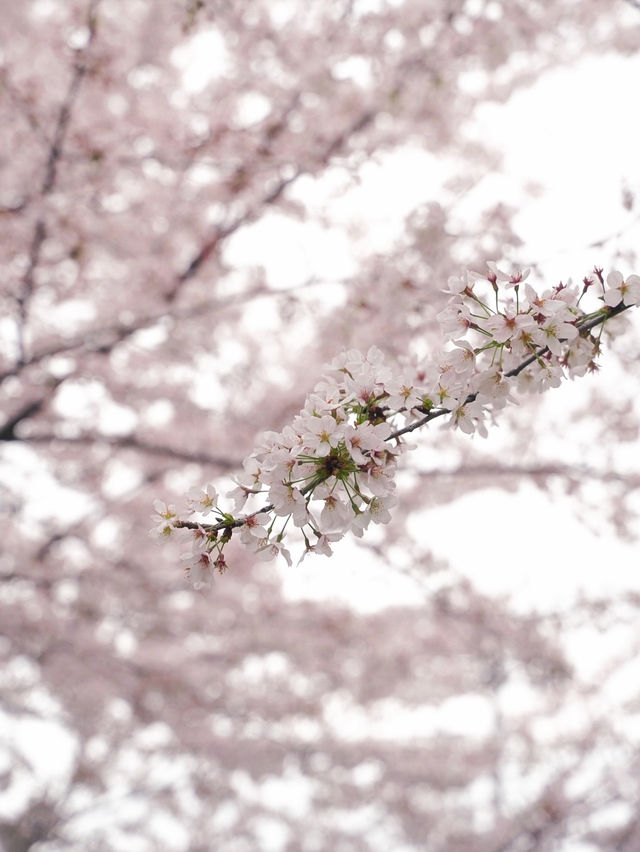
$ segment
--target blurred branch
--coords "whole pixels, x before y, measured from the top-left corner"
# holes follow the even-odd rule
[[[5,215],[13,215],[22,212],[26,207],[28,202],[25,197],[23,200],[12,205],[6,205],[0,206],[0,216]]]
[[[41,143],[45,146],[49,144],[49,140],[43,130],[27,98],[23,97],[19,91],[13,86],[5,67],[0,72],[0,83],[3,94],[23,117],[30,128],[38,138]]]
[[[47,400],[44,396],[42,398],[29,402],[24,406],[0,428],[0,441],[9,441],[18,440],[18,436],[15,433],[16,426],[21,422],[31,417],[39,412]]]
[[[285,190],[303,175],[310,171],[310,167],[298,167],[291,176],[279,180],[261,199],[224,227],[217,227],[203,245],[177,279],[172,289],[168,291],[165,298],[170,302],[175,298],[182,284],[195,275],[206,260],[217,248],[221,241],[230,236],[242,226],[254,220],[264,208],[274,203],[281,197]],[[343,131],[333,138],[321,153],[314,159],[315,163],[326,165],[331,158],[342,148],[352,135],[364,129],[375,117],[376,113],[369,109],[348,125]]]
[[[16,428],[21,422],[30,418],[37,414],[50,399],[58,387],[65,379],[59,378],[51,381],[48,386],[46,394],[37,399],[26,403],[22,408],[0,427],[0,441],[7,441],[20,440],[20,438],[16,433]]]
[[[483,477],[527,477],[532,478],[563,477],[569,479],[593,479],[604,482],[621,482],[633,489],[640,487],[640,474],[623,474],[609,470],[598,470],[585,465],[569,465],[558,463],[553,463],[538,465],[501,465],[497,463],[488,462],[484,464],[465,464],[449,470],[444,470],[436,468],[428,470],[411,470],[418,476],[431,479],[448,477],[457,478],[478,476]]]
[[[629,219],[627,223],[614,232],[588,243],[587,248],[601,248],[611,241],[616,240],[628,233],[632,228],[640,222],[640,213],[639,213]]]
[[[56,804],[44,800],[32,802],[27,810],[12,822],[8,820],[0,824],[0,852],[27,852],[40,842],[51,838],[51,833],[59,822],[59,817],[56,811]]]
[[[42,434],[30,435],[20,438],[25,444],[62,443],[84,445],[106,445],[119,449],[132,449],[146,454],[164,457],[182,461],[215,466],[225,470],[232,470],[237,468],[241,465],[241,460],[211,455],[203,451],[187,451],[163,445],[148,443],[132,435],[128,436],[109,436],[96,433],[86,433],[71,437],[48,433]]]
[[[75,64],[72,76],[67,91],[60,107],[48,153],[44,178],[40,191],[42,197],[49,195],[56,185],[57,167],[62,154],[65,139],[72,115],[72,110],[82,83],[88,69],[88,63],[83,59],[94,38],[96,25],[95,12],[98,0],[90,0],[87,15],[87,22],[89,37],[86,45],[82,51],[82,59]],[[16,298],[18,311],[17,326],[18,364],[24,364],[26,359],[24,332],[28,320],[29,304],[34,288],[36,269],[39,263],[41,247],[46,237],[46,226],[44,216],[40,214],[35,223],[29,252],[27,269],[22,280],[22,287]]]
[[[168,292],[165,297],[168,301],[172,301],[176,296],[181,285],[196,274],[201,266],[216,249],[221,241],[231,235],[242,226],[252,221],[263,207],[275,202],[289,185],[295,181],[302,172],[297,171],[293,176],[282,180],[253,207],[227,225],[216,228],[211,236],[205,242],[186,268],[179,274],[173,287]]]
[[[200,301],[186,308],[159,311],[139,317],[129,324],[115,323],[91,328],[74,338],[48,347],[36,352],[23,362],[18,362],[0,374],[0,384],[10,377],[16,376],[24,369],[37,364],[50,357],[72,352],[77,350],[102,354],[109,354],[114,347],[139,331],[152,326],[168,318],[178,321],[187,320],[208,313],[219,314],[222,310],[235,307],[254,298],[285,296],[314,285],[321,284],[320,280],[312,277],[301,283],[290,287],[271,290],[262,285],[253,288],[225,299],[215,300],[209,299]]]

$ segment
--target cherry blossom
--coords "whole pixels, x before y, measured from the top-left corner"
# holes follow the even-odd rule
[[[218,499],[217,491],[213,485],[209,483],[202,490],[192,489],[187,496],[188,505],[192,513],[199,512],[205,514],[211,512],[217,503]]]
[[[194,548],[192,553],[186,553],[181,556],[182,563],[185,563],[185,570],[189,580],[197,591],[211,585],[212,577],[212,564],[211,555],[207,552],[202,550],[198,542],[194,540]]]
[[[240,539],[263,559],[282,554],[289,565],[291,555],[283,543],[289,521],[303,533],[307,553],[331,553],[325,536],[331,532],[334,540],[350,531],[360,538],[371,522],[387,524],[391,521],[398,457],[406,448],[401,436],[443,416],[452,428],[468,435],[488,436],[487,423],[520,393],[540,392],[595,369],[601,339],[590,332],[608,321],[612,306],[619,312],[631,305],[638,282],[638,275],[624,279],[618,271],[608,274],[603,307],[596,307],[590,314],[578,305],[582,296],[577,287],[561,284],[540,294],[526,281],[523,300],[511,298],[529,274],[529,270],[504,273],[492,262],[486,276],[468,272],[459,278],[449,278],[449,306],[440,315],[445,341],[454,328],[465,336],[457,339],[430,364],[420,368],[397,365],[395,371],[378,347],[370,347],[365,355],[351,348],[334,359],[297,416],[280,433],[267,432],[255,453],[243,462],[245,472],[229,495],[238,511],[251,495],[267,494],[270,501],[260,512],[236,517],[215,504],[218,495],[212,484],[189,498],[188,506],[218,514],[218,524],[197,527],[205,533],[200,539],[205,567],[214,548],[220,556],[235,527],[240,527]],[[167,536],[173,526],[193,528],[195,524],[179,520],[163,503],[158,503],[159,524],[151,533]],[[432,376],[433,386],[419,388],[418,376]],[[482,281],[490,288],[484,295]]]
[[[168,505],[157,498],[153,503],[156,514],[152,515],[152,519],[155,525],[150,531],[151,537],[158,537],[162,536],[167,537],[171,535],[174,529],[173,522],[176,517],[175,505]]]
[[[343,438],[343,433],[339,423],[329,415],[307,417],[303,418],[303,432],[301,436],[302,442],[306,450],[315,455],[327,454],[340,443]]]
[[[285,482],[277,482],[271,486],[269,493],[269,499],[273,506],[273,510],[276,515],[287,516],[291,516],[296,526],[303,526],[309,522],[309,514],[306,502],[304,496],[300,490],[292,485]]]
[[[640,304],[640,276],[635,274],[631,275],[625,280],[621,272],[617,271],[613,271],[607,275],[607,288],[604,294],[604,302],[611,307],[615,307],[622,302],[627,307]]]
[[[271,520],[269,513],[265,511],[239,519],[242,521],[242,530],[241,535],[243,542],[248,545],[254,544],[256,539],[263,540],[268,537],[268,531],[264,528]]]

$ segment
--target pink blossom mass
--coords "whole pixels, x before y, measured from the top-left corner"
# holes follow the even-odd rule
[[[614,85],[603,102],[589,89],[587,120],[577,119],[577,99],[523,114],[509,133],[498,118],[555,74],[618,63],[627,82],[637,73],[640,6],[629,0],[21,0],[1,4],[0,39],[0,852],[532,852],[640,850],[640,579],[637,556],[640,537],[640,283],[637,156],[623,166],[622,143],[640,151],[638,109]],[[540,142],[531,147],[521,188],[507,170],[509,147],[541,132],[548,141],[557,183],[596,137],[604,139],[574,185],[571,211],[540,233],[574,229],[583,214],[601,214],[602,231],[580,236],[580,260],[537,248],[525,231],[546,191],[537,184]],[[597,176],[615,165],[628,170],[604,189]]]

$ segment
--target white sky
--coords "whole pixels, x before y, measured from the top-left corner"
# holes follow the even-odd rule
[[[545,75],[532,89],[515,94],[507,106],[485,105],[478,113],[478,134],[506,150],[501,178],[495,180],[494,192],[507,200],[518,201],[518,188],[529,183],[540,186],[540,197],[527,203],[515,220],[526,245],[522,252],[526,258],[540,262],[562,279],[589,269],[607,251],[587,248],[592,243],[634,225],[636,247],[640,236],[638,210],[630,214],[623,209],[620,202],[622,189],[628,180],[639,194],[638,153],[640,146],[640,111],[637,107],[640,75],[640,56],[626,58],[616,54],[606,54],[597,58],[588,58],[576,66],[557,69]]]

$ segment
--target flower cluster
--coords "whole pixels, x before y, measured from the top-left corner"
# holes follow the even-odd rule
[[[605,283],[601,270],[597,268],[578,285],[561,283],[539,294],[527,281],[529,269],[507,275],[490,262],[488,273],[483,276],[470,272],[448,281],[449,303],[439,316],[442,330],[454,347],[440,358],[441,369],[435,405],[444,403],[450,411],[453,423],[466,432],[485,431],[484,421],[489,413],[505,404],[515,392],[540,392],[559,385],[563,378],[580,376],[597,369],[596,360],[599,353],[600,335],[592,335],[592,329],[598,326],[601,333],[604,322],[618,305],[622,308],[640,303],[640,276],[632,275],[625,281],[619,272],[610,272]],[[581,309],[582,300],[594,287],[600,291],[599,307],[590,314]]]
[[[259,558],[268,559],[280,554],[291,564],[291,555],[283,540],[288,527],[298,528],[305,546],[305,553],[331,554],[331,542],[351,531],[360,537],[370,523],[388,523],[394,499],[396,460],[403,446],[400,440],[391,441],[391,402],[398,408],[420,404],[420,400],[398,384],[379,349],[371,347],[366,356],[353,349],[336,359],[292,423],[278,433],[266,432],[261,445],[244,461],[242,473],[235,479],[236,487],[227,495],[233,506],[233,514],[220,510],[216,491],[210,484],[204,491],[190,495],[189,510],[199,518],[194,521],[178,521],[172,508],[158,502],[154,535],[166,535],[176,527],[187,527],[195,531],[193,550],[184,556],[190,576],[200,585],[211,569],[225,570],[223,549],[236,529],[241,542],[252,549]],[[260,511],[246,512],[246,507],[258,500],[268,503]]]
[[[563,378],[579,376],[596,369],[602,329],[608,318],[640,302],[640,276],[612,272],[605,278],[598,267],[578,285],[561,284],[539,294],[528,282],[528,270],[505,273],[491,263],[485,276],[470,272],[448,281],[449,303],[439,316],[447,347],[430,364],[406,364],[392,370],[377,347],[371,347],[366,355],[351,349],[334,360],[292,423],[278,433],[266,432],[260,445],[247,459],[228,496],[234,511],[221,510],[214,486],[190,494],[187,509],[193,520],[178,519],[174,508],[156,500],[153,535],[165,537],[181,527],[194,531],[192,550],[183,557],[189,575],[197,586],[209,581],[213,570],[225,570],[224,548],[234,534],[260,558],[269,559],[281,554],[290,565],[292,559],[284,540],[288,531],[297,527],[306,553],[331,554],[331,543],[351,532],[360,537],[370,523],[387,523],[391,518],[398,456],[407,446],[402,437],[440,416],[465,433],[487,435],[487,421],[519,392],[539,392],[558,385]],[[580,303],[596,294],[595,310],[586,313]]]

